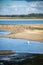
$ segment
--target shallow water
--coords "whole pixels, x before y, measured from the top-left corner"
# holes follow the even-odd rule
[[[0,30],[0,36],[3,36],[11,33],[11,32],[4,30]]]
[[[17,39],[5,38],[0,38],[0,50],[11,50],[15,52],[22,53],[30,53],[39,54],[43,54],[43,42],[32,41],[30,40]]]
[[[43,42],[32,41],[30,40],[18,39],[4,38],[0,38],[0,50],[11,50],[16,53],[12,54],[13,55],[0,55],[0,64],[3,65],[43,65]]]
[[[0,20],[0,24],[43,24],[43,20]]]

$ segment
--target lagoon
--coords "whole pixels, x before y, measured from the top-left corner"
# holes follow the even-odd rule
[[[8,64],[13,65],[13,64],[16,65],[21,65],[22,62],[22,65],[28,65],[26,64],[31,65],[39,65],[37,64],[42,65],[43,65],[43,42],[34,41],[22,39],[18,39],[8,38],[0,38],[0,50],[13,50],[11,51],[15,53],[14,54],[8,55],[0,55],[0,64],[3,65],[10,65]],[[40,62],[39,63],[39,61],[40,61]]]
[[[43,54],[43,42],[34,41],[21,39],[17,39],[7,38],[0,38],[0,50],[12,50],[13,52],[20,53],[28,53],[39,54]]]
[[[0,20],[0,25],[5,24],[43,24],[43,20]]]

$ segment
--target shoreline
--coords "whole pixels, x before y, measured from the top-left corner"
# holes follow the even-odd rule
[[[0,19],[1,20],[43,20],[43,17],[42,19],[40,18],[41,19],[37,18],[29,18],[31,19],[25,18],[27,19],[23,18],[10,18],[12,19],[8,18],[4,18]]]
[[[30,41],[42,42],[43,42],[43,40],[36,40],[30,39],[22,38],[10,37],[3,36],[1,37],[0,38],[4,38],[15,39],[20,39]]]

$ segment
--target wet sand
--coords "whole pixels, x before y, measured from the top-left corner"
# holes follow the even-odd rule
[[[43,24],[26,24],[28,25],[25,24],[23,25],[0,25],[0,30],[7,30],[11,32],[12,33],[4,36],[0,36],[2,37],[9,38],[19,38],[31,40],[39,41],[43,42],[43,30],[41,30],[41,27],[43,29]]]
[[[11,50],[0,50],[0,55],[10,55],[15,53]]]

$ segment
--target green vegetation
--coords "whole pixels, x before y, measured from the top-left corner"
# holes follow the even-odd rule
[[[36,30],[34,29],[39,30],[43,30],[43,28],[39,28],[33,27],[29,29]]]
[[[18,18],[28,18],[26,19],[31,18],[43,18],[43,14],[39,14],[35,13],[37,14],[31,13],[33,14],[23,15],[0,15],[0,17],[7,17]]]

